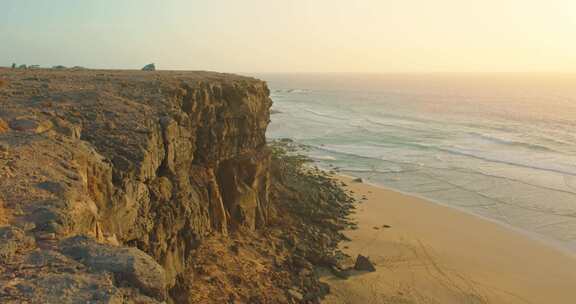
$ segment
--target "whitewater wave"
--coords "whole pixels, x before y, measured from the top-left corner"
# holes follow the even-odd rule
[[[576,167],[574,171],[570,171],[566,169],[547,167],[517,162],[502,158],[500,159],[479,154],[476,154],[468,151],[456,149],[452,148],[453,149],[438,148],[438,150],[448,153],[456,155],[464,156],[490,162],[504,164],[519,167],[542,171],[551,172],[563,175],[576,176]]]
[[[379,127],[383,127],[397,129],[414,132],[423,132],[422,128],[410,127],[405,125],[401,125],[395,124],[392,122],[386,123],[381,121],[377,121],[369,118],[365,120],[365,121],[371,124]]]
[[[533,150],[542,151],[548,152],[561,153],[561,152],[549,147],[533,143],[519,141],[500,138],[492,135],[475,132],[468,132],[468,134],[482,139],[493,143],[511,146],[521,147]]]
[[[274,93],[293,94],[307,94],[311,92],[311,90],[306,89],[302,89],[293,88],[289,89],[277,89],[272,92]]]
[[[335,157],[326,155],[312,155],[308,157],[312,158],[314,160],[320,160],[335,161],[336,159]]]
[[[457,136],[458,132],[457,130],[443,129],[437,129],[432,127],[431,124],[436,123],[436,121],[429,121],[430,124],[420,125],[416,125],[412,124],[408,126],[400,124],[394,124],[394,122],[386,122],[378,121],[368,118],[365,121],[376,126],[391,129],[402,130],[412,132],[412,137],[417,134],[428,134],[437,138],[444,138],[448,136]],[[546,145],[530,142],[511,139],[507,139],[490,134],[473,131],[468,131],[463,134],[474,137],[493,143],[507,146],[523,148],[535,151],[557,153],[561,153],[563,152]],[[542,141],[550,141],[554,143],[562,144],[566,145],[566,142],[563,142],[557,139],[553,141],[547,138],[543,138]],[[407,119],[413,122],[419,121],[422,122],[422,120],[416,119]],[[362,127],[368,131],[376,131],[368,128]],[[397,120],[398,116],[391,116]],[[408,138],[407,140],[414,139],[412,138]],[[422,147],[426,149],[430,147]]]
[[[331,114],[323,113],[318,111],[312,110],[308,108],[302,108],[301,110],[312,114],[316,116],[338,120],[345,121],[349,120],[349,118],[336,116]]]
[[[342,168],[342,171],[353,173],[358,173],[379,174],[383,174],[400,173],[404,173],[408,171],[400,168],[396,169],[383,170],[379,169],[369,169],[353,168],[345,167],[347,168]]]
[[[395,114],[387,113],[377,113],[378,117],[381,117],[387,119],[391,119],[395,121],[413,123],[417,123],[427,125],[442,123],[441,121],[433,120],[435,119],[424,118],[413,116]],[[375,121],[374,119],[368,118],[368,120],[376,124],[380,123],[379,121]]]
[[[527,205],[524,203],[516,203],[512,201],[505,201],[489,194],[490,191],[467,188],[452,182],[447,178],[431,174],[431,172],[442,171],[479,175],[484,177],[498,179],[515,184],[551,192],[565,194],[574,197],[576,192],[568,191],[564,189],[560,189],[532,183],[504,176],[494,175],[479,171],[461,168],[444,168],[434,167],[422,164],[386,160],[386,162],[397,164],[397,168],[362,168],[351,166],[347,166],[339,167],[340,172],[348,173],[357,176],[359,175],[368,178],[376,178],[380,175],[386,176],[390,174],[407,174],[412,173],[421,174],[439,182],[451,186],[448,188],[441,188],[436,190],[448,191],[457,189],[481,196],[499,203],[530,211],[546,214],[567,217],[574,217],[574,210],[570,208],[550,208],[550,206],[539,206]],[[417,193],[427,193],[428,191],[421,191],[412,185],[410,191]],[[462,203],[463,207],[469,206]],[[456,202],[451,205],[458,205]]]
[[[517,162],[502,158],[500,159],[483,155],[480,153],[475,153],[468,151],[455,148],[445,148],[422,144],[414,143],[400,143],[398,144],[429,150],[433,150],[453,155],[468,157],[484,161],[508,165],[517,167],[526,168],[534,170],[550,172],[563,175],[576,176],[576,167],[574,172],[566,169],[541,166],[527,163]],[[349,156],[368,159],[389,161],[384,157],[377,157],[362,155],[356,153],[335,148],[330,148],[326,146],[312,146],[313,148],[326,151],[327,152],[343,154]],[[416,164],[407,162],[407,164],[416,165],[422,165],[420,164]]]

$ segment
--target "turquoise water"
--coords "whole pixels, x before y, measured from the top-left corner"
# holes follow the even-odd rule
[[[308,154],[324,168],[337,167],[344,174],[362,177],[369,182],[422,197],[508,225],[576,252],[576,77],[565,75],[339,75],[287,75],[257,75],[268,81],[274,102],[272,120],[268,133],[269,138],[288,137],[311,148]]]

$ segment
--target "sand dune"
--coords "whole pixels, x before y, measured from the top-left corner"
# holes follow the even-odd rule
[[[332,293],[324,303],[438,303],[442,304],[459,303],[495,303],[499,304],[516,303],[571,304],[576,303],[576,258],[532,239],[522,234],[485,220],[417,198],[365,184],[351,182],[349,178],[342,177],[358,195],[367,197],[359,207],[355,216],[359,224],[359,229],[346,232],[352,241],[341,245],[343,250],[354,258],[358,254],[368,255],[378,268],[374,273],[354,273],[347,281],[328,275],[323,279],[332,286]]]

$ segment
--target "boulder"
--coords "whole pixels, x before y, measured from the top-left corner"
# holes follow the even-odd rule
[[[93,272],[108,272],[113,274],[119,284],[125,285],[139,289],[145,295],[161,300],[165,300],[167,295],[166,290],[166,276],[163,268],[151,257],[139,249],[130,247],[116,247],[98,243],[94,240],[85,236],[77,236],[65,240],[60,243],[60,251],[64,254],[85,265]]]
[[[356,178],[352,180],[354,181],[352,182],[359,183],[363,183],[363,179],[361,178]]]
[[[58,252],[51,250],[36,249],[24,257],[21,262],[21,267],[17,274],[17,279],[10,281],[0,281],[0,290],[9,291],[8,299],[26,300],[17,303],[87,303],[116,304],[156,304],[165,303],[140,294],[137,289],[114,286],[114,281],[109,272],[85,272],[86,266]],[[7,303],[16,303],[8,300]]]
[[[288,290],[288,295],[289,293],[290,297],[297,301],[298,303],[302,301],[304,298],[303,294],[301,292],[294,288],[292,288]]]
[[[141,69],[144,71],[155,71],[156,69],[155,64],[153,63],[146,65]]]
[[[9,294],[8,299],[19,299],[19,301],[9,301],[6,303],[95,303],[110,304],[135,303],[131,301],[128,302],[124,300],[125,297],[120,290],[112,285],[111,280],[102,275],[63,273],[43,273],[21,280],[15,284],[4,284],[0,283],[0,286]]]
[[[22,118],[20,119],[15,119],[10,122],[10,128],[18,131],[38,133],[42,133],[46,131],[51,129],[54,125],[48,120],[40,122],[34,119]]]
[[[25,131],[36,130],[39,126],[38,122],[34,120],[30,119],[17,119],[10,122],[10,127],[15,130],[20,131]]]
[[[376,271],[376,270],[373,264],[370,260],[369,257],[361,256],[363,255],[358,255],[354,267],[355,270],[362,271],[367,271],[372,272]]]

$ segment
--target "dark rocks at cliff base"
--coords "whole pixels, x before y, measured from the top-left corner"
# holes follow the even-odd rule
[[[338,278],[343,279],[345,280],[349,278],[351,274],[350,271],[350,269],[340,269],[342,268],[335,266],[331,266],[333,267],[329,267],[329,269],[332,274]]]
[[[316,289],[305,294],[303,299],[305,302],[312,303],[317,303],[320,299],[324,299],[324,297],[330,293],[330,287],[327,283],[321,282],[320,281]]]
[[[360,271],[365,271],[372,272],[376,271],[376,269],[373,264],[368,257],[366,257],[362,255],[358,255],[354,266],[354,269]]]
[[[274,151],[272,165],[273,187],[272,192],[281,203],[279,207],[283,221],[290,221],[291,230],[285,232],[286,244],[294,248],[294,255],[291,260],[294,268],[302,271],[313,269],[317,267],[328,268],[339,277],[344,279],[348,277],[348,271],[343,269],[340,264],[348,257],[337,249],[338,243],[348,239],[341,233],[344,229],[353,227],[354,223],[349,221],[347,217],[353,211],[356,200],[342,187],[340,182],[332,178],[331,174],[317,168],[309,167],[310,160],[298,154],[299,148],[297,144],[290,140],[282,139],[270,144]],[[328,292],[328,288],[319,282],[313,277],[300,277],[300,282],[308,282],[305,294],[305,301],[310,296],[317,300],[321,298]]]

